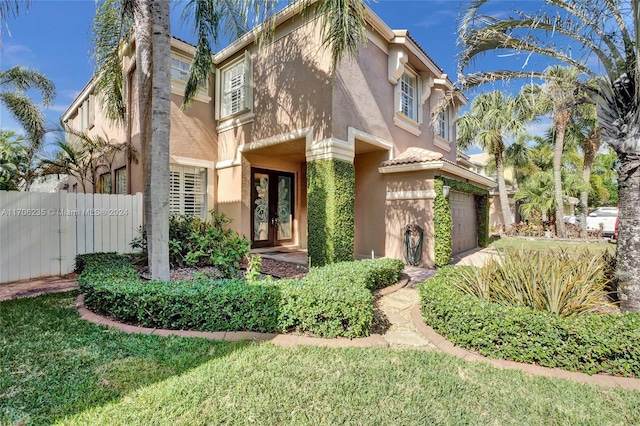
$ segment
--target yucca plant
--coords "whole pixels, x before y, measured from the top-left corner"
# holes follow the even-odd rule
[[[462,271],[461,278],[456,284],[461,291],[471,295],[505,305],[529,307],[536,310],[552,312],[564,318],[588,312],[597,312],[614,307],[609,290],[612,278],[610,256],[593,254],[586,250],[581,252],[572,252],[561,250],[543,252],[522,250],[506,250],[490,260],[481,268],[466,269]]]

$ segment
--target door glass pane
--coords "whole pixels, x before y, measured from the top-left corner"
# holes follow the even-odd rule
[[[254,182],[253,182],[256,193],[254,211],[254,232],[253,241],[264,241],[269,239],[269,175],[262,173],[254,173]]]
[[[278,224],[279,222],[277,237],[279,240],[292,239],[292,178],[287,176],[279,176],[278,179]]]

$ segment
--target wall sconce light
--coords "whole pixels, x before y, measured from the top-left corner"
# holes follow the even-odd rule
[[[449,195],[450,189],[450,186],[446,186],[446,185],[442,187],[443,191],[443,195],[446,199]]]

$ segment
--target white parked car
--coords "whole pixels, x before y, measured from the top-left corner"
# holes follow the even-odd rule
[[[597,207],[595,210],[588,214],[586,223],[587,231],[598,231],[602,225],[603,236],[613,236],[616,229],[616,223],[618,215],[618,207]]]

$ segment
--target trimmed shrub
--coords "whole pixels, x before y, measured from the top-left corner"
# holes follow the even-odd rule
[[[397,259],[366,259],[361,261],[351,262],[342,262],[318,268],[311,268],[307,275],[307,279],[323,283],[342,282],[346,285],[355,286],[362,286],[368,290],[373,291],[393,284],[399,281],[403,271],[404,265],[402,261]]]
[[[212,209],[210,221],[206,221],[196,216],[171,214],[169,224],[169,262],[172,267],[182,267],[215,266],[227,277],[231,277],[241,266],[242,260],[249,252],[250,241],[235,231],[225,227],[232,221],[226,215],[215,213]],[[131,247],[143,251],[137,257],[146,262],[147,242],[144,230],[140,237],[134,240]]]
[[[346,280],[334,281],[325,281],[320,277],[278,282],[282,292],[282,302],[280,316],[280,330],[287,331],[310,332],[319,337],[331,338],[339,336],[353,338],[369,336],[373,317],[373,295],[364,287],[357,285],[349,285]]]
[[[363,337],[369,335],[373,316],[373,296],[370,290],[392,284],[398,280],[402,270],[402,261],[386,259],[336,264],[327,268],[313,268],[311,275],[299,280],[260,280],[252,282],[236,280],[207,280],[160,282],[156,281],[141,281],[136,270],[127,262],[125,257],[106,253],[104,262],[100,261],[100,253],[83,259],[84,269],[78,280],[87,307],[97,312],[108,315],[121,321],[154,328],[187,329],[206,331],[248,331],[271,332],[293,330],[312,333],[319,337]]]
[[[314,161],[307,163],[308,230],[308,251],[312,266],[321,266],[342,261],[352,261],[354,256],[355,208],[355,169],[352,163],[334,159]]]
[[[562,318],[553,313],[537,311],[524,307],[505,306],[462,293],[455,284],[460,280],[460,271],[472,267],[459,267],[447,266],[438,271],[435,277],[420,284],[419,289],[424,320],[453,343],[476,351],[488,357],[507,359],[576,371],[581,371],[589,374],[600,373],[640,377],[640,314],[614,315],[586,314],[570,318]]]

